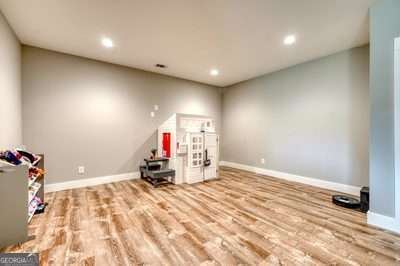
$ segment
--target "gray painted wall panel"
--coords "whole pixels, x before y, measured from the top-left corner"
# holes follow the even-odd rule
[[[369,47],[365,46],[299,65],[225,88],[223,96],[223,117],[222,160],[243,164],[346,184],[359,186],[368,184],[368,169],[369,165],[368,150],[369,106]],[[260,158],[265,158],[265,165],[260,163]]]
[[[394,164],[394,74],[394,39],[400,36],[400,1],[396,0],[379,1],[370,9],[371,59],[371,85],[370,90],[371,100],[370,152],[370,175],[371,211],[380,214],[395,217],[395,187]]]
[[[21,46],[17,38],[0,11],[0,150],[14,147],[22,144],[22,131],[21,96]]]
[[[149,153],[151,148],[156,147],[156,131],[159,125],[176,112],[211,116],[216,118],[218,131],[220,130],[221,110],[221,94],[218,88],[184,80],[73,56],[30,47],[23,46],[23,124],[24,142],[31,149],[46,156],[46,182],[53,183],[83,178],[112,175],[127,172],[138,171],[138,166]],[[79,165],[86,166],[86,175],[78,175],[77,171]],[[150,113],[156,103],[161,108],[152,119]]]

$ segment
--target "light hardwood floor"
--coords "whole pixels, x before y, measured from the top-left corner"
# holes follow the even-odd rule
[[[138,264],[153,265],[299,265],[400,265],[400,237],[368,226],[365,214],[335,206],[331,202],[331,195],[335,192],[223,167],[220,172],[220,179],[194,185],[170,186],[155,189],[141,180],[123,182],[46,194],[46,199],[49,204],[46,214],[35,216],[29,229],[35,239],[2,251],[10,252],[40,252],[41,265],[134,265]]]

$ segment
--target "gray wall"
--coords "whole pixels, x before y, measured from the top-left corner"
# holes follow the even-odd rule
[[[44,153],[46,157],[47,183],[52,183],[84,178],[138,171],[138,166],[149,153],[151,148],[156,147],[156,131],[159,125],[175,112],[205,115],[216,117],[218,131],[220,128],[221,110],[221,96],[220,89],[198,83],[91,60],[26,46],[24,46],[22,59],[23,63],[23,129],[24,143],[32,150],[39,153]],[[156,103],[161,108],[152,119],[150,113]],[[77,169],[81,165],[86,167],[86,175],[78,175]]]
[[[393,98],[394,90],[394,39],[400,36],[400,0],[386,0],[377,2],[370,10],[371,54],[371,77],[370,100],[371,104],[370,125],[370,175],[371,211],[380,214],[395,217],[395,186],[394,163],[394,102]]]
[[[19,41],[0,11],[0,150],[14,147],[22,144],[21,95],[21,47]]]
[[[254,79],[226,88],[223,95],[223,119],[222,160],[304,176],[357,186],[368,185],[368,169],[369,165],[368,148],[369,104],[369,47],[365,46],[299,65]],[[265,165],[261,164],[260,158],[265,158]]]

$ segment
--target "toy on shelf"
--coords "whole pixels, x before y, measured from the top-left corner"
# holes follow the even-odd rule
[[[44,205],[43,201],[38,197],[37,196],[33,196],[33,197],[29,204],[28,215],[28,221],[29,223],[33,216],[36,212],[39,207],[39,206]]]
[[[151,152],[150,159],[155,159],[157,156],[157,149],[152,149]]]
[[[3,164],[20,165],[27,165],[31,167],[36,166],[41,159],[41,157],[32,153],[27,151],[20,148],[16,148],[18,149],[12,150],[0,151],[0,162],[5,163]]]
[[[44,170],[34,166],[33,166],[29,168],[29,186],[30,186],[38,179],[44,176],[45,172]]]

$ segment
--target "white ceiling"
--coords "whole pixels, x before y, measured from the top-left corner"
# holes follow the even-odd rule
[[[30,45],[169,75],[219,86],[225,86],[350,48],[369,43],[368,22],[368,7],[376,0],[39,0],[0,0],[0,8],[20,39],[22,43]],[[283,38],[288,34],[296,34],[299,42],[290,47],[283,46]],[[104,35],[114,40],[115,48],[105,49],[101,44],[101,39]],[[220,75],[214,78],[208,74],[211,68],[220,69]],[[163,70],[154,68],[157,63],[165,64],[169,67]]]

